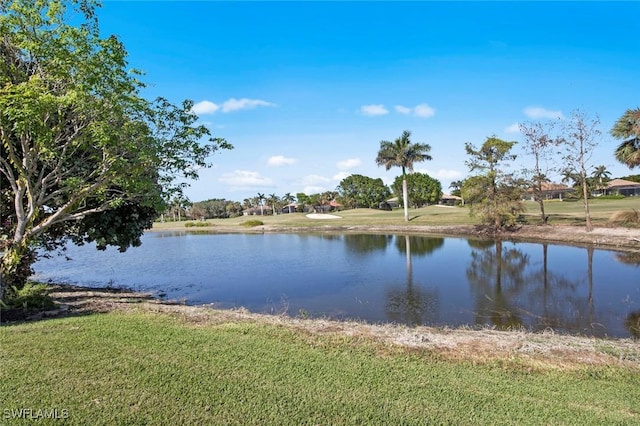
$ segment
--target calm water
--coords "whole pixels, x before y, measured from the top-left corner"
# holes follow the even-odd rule
[[[637,328],[640,315],[640,258],[617,252],[553,245],[391,235],[313,234],[238,234],[226,235],[177,232],[151,232],[143,236],[143,246],[120,253],[116,250],[98,251],[92,246],[70,246],[66,254],[73,260],[56,257],[40,260],[35,265],[36,279],[93,286],[123,286],[141,290],[150,290],[170,299],[186,300],[188,304],[209,304],[221,308],[244,307],[255,312],[362,320],[370,322],[392,322],[413,325],[523,327],[533,330],[552,328],[558,332],[617,337],[640,336]]]

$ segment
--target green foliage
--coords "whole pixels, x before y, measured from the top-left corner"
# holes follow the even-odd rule
[[[0,306],[6,309],[17,309],[32,310],[51,309],[56,306],[49,294],[49,289],[45,284],[28,282],[20,288],[13,286],[7,288],[3,303]]]
[[[426,205],[438,203],[442,196],[442,187],[440,181],[437,180],[424,173],[412,173],[406,175],[408,201],[415,209]],[[403,186],[403,176],[397,176],[392,185],[395,194],[402,200]]]
[[[24,285],[24,276],[13,272],[24,267],[21,256],[36,247],[50,249],[61,245],[68,239],[78,242],[96,242],[99,249],[115,244],[121,250],[139,243],[143,231],[164,208],[167,201],[180,195],[183,187],[178,178],[197,179],[199,169],[210,166],[209,155],[221,149],[231,149],[231,145],[219,138],[211,138],[208,128],[197,124],[198,118],[192,111],[192,100],[175,106],[162,97],[150,102],[140,95],[144,85],[138,78],[141,73],[130,69],[125,48],[116,36],[101,37],[93,1],[13,0],[0,3],[0,30],[2,35],[0,73],[0,203],[2,210],[5,255],[2,261],[6,284]]]
[[[639,182],[640,184],[640,174],[635,174],[637,175],[629,175],[621,177],[620,179],[626,180],[634,182]]]
[[[627,198],[623,195],[615,194],[611,194],[609,195],[603,195],[598,197],[598,199],[607,200],[618,200]]]
[[[471,171],[477,171],[481,173],[465,180],[462,192],[466,202],[470,205],[470,214],[474,217],[479,217],[485,225],[489,226],[496,231],[506,227],[511,227],[515,225],[520,214],[526,210],[522,201],[526,188],[526,182],[503,172],[501,168],[505,162],[515,161],[516,155],[510,153],[511,149],[517,143],[504,141],[495,137],[489,137],[478,150],[468,142],[465,146],[466,152],[470,157],[467,164]]]
[[[260,220],[248,220],[241,223],[240,226],[249,227],[253,227],[260,226],[264,225],[264,222]]]
[[[431,148],[429,144],[413,143],[410,141],[411,131],[405,130],[400,137],[391,142],[386,140],[380,141],[380,147],[376,159],[377,166],[385,166],[386,171],[393,167],[400,167],[402,170],[402,177],[406,178],[406,171],[412,172],[414,163],[433,159],[429,154]],[[403,200],[407,201],[404,205],[404,217],[405,221],[409,221],[408,212],[408,196],[406,186],[403,186]]]
[[[379,204],[389,198],[390,194],[390,190],[383,182],[381,178],[376,179],[361,175],[355,174],[344,178],[337,187],[337,191],[339,195],[339,200],[346,208],[359,208],[364,207],[373,208],[377,208]]]
[[[185,222],[184,226],[188,228],[193,227],[206,227],[211,226],[211,224],[207,222],[199,221],[198,222],[188,221],[189,222]]]
[[[640,108],[627,110],[616,122],[610,133],[617,139],[622,139],[623,141],[616,149],[614,154],[616,159],[630,168],[640,166]]]
[[[215,218],[223,218],[236,217],[242,214],[242,205],[238,202],[231,201],[224,199],[211,199],[194,203],[190,206],[190,217],[193,219],[198,219],[202,218],[206,219]]]

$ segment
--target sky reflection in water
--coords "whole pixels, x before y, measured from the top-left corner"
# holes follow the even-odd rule
[[[190,304],[211,304],[221,308],[244,307],[255,312],[362,320],[370,322],[393,322],[411,325],[521,327],[533,330],[553,329],[559,332],[618,337],[639,336],[640,291],[637,256],[611,251],[552,245],[396,235],[335,234],[212,234],[176,232],[149,232],[143,238],[143,246],[121,253],[112,249],[100,253],[92,246],[70,246],[66,254],[74,260],[55,257],[37,262],[35,278],[42,281],[67,282],[90,286],[122,286],[165,294],[170,299],[186,300]]]

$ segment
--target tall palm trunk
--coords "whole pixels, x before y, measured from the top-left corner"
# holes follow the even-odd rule
[[[404,214],[404,219],[407,223],[409,221],[408,208],[408,191],[406,178],[403,178],[402,186],[403,188],[403,194]]]
[[[404,218],[405,222],[409,222],[408,207],[409,204],[408,199],[408,188],[407,184],[405,167],[403,165],[402,169],[402,173],[403,179],[402,184],[403,196],[404,214]]]

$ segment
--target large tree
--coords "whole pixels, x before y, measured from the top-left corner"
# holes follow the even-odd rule
[[[210,165],[208,156],[221,148],[232,148],[224,140],[210,138],[208,129],[196,124],[197,118],[191,111],[193,103],[187,100],[177,107],[164,99],[149,101],[141,96],[140,73],[130,70],[124,45],[114,36],[101,38],[95,13],[98,4],[91,0],[14,0],[0,2],[0,191],[2,209],[1,236],[3,287],[19,288],[25,282],[39,247],[47,249],[58,247],[69,239],[79,243],[95,241],[100,249],[116,244],[121,250],[140,244],[140,236],[164,207],[165,202],[180,194],[184,178],[197,178],[197,169]]]
[[[407,190],[406,174],[407,170],[412,173],[414,163],[433,159],[429,154],[431,148],[429,144],[417,143],[410,142],[411,131],[405,130],[400,137],[394,140],[393,142],[384,140],[380,142],[380,147],[376,159],[376,163],[380,166],[384,165],[387,171],[392,167],[398,167],[402,168],[403,186],[404,216],[405,221],[409,221],[408,208],[409,202]]]
[[[611,135],[618,139],[623,139],[623,141],[617,148],[615,152],[615,158],[622,163],[627,165],[630,168],[640,166],[640,108],[627,110],[616,122],[611,130]]]
[[[425,205],[434,204],[440,201],[442,197],[442,187],[440,181],[437,180],[424,173],[412,173],[405,175],[407,192],[411,204],[415,209]],[[403,188],[403,176],[398,176],[392,185],[394,192],[399,196]]]
[[[544,184],[548,182],[547,176],[549,172],[554,170],[553,166],[549,166],[549,160],[553,154],[552,149],[559,144],[559,139],[553,136],[554,122],[543,123],[539,122],[532,123],[523,123],[519,124],[520,131],[524,137],[523,150],[531,159],[531,165],[526,170],[531,184],[530,188],[532,191],[534,200],[538,203],[540,210],[542,224],[547,225],[547,217],[545,213],[544,195],[543,192]]]
[[[465,180],[462,192],[467,202],[471,204],[470,214],[481,218],[483,222],[495,231],[499,231],[503,228],[513,226],[519,214],[525,210],[521,201],[524,190],[524,186],[521,180],[514,178],[511,173],[506,173],[503,168],[507,162],[512,162],[517,156],[510,151],[517,142],[508,142],[495,137],[488,137],[481,147],[477,148],[469,143],[465,143],[465,149],[470,158],[466,163],[471,172],[479,172]]]
[[[582,195],[585,214],[586,230],[589,232],[593,230],[593,226],[591,220],[589,206],[589,177],[586,171],[592,167],[591,160],[594,150],[598,143],[597,138],[602,134],[598,127],[600,122],[598,117],[592,118],[582,111],[576,110],[571,113],[571,117],[567,120],[563,122],[563,136],[561,144],[564,149],[564,154],[563,158],[567,169],[575,173],[582,190]]]
[[[391,193],[389,189],[380,178],[376,179],[358,174],[353,174],[343,179],[336,189],[339,195],[339,201],[345,206],[351,208],[365,207],[368,208],[377,208],[380,203],[388,199]]]

